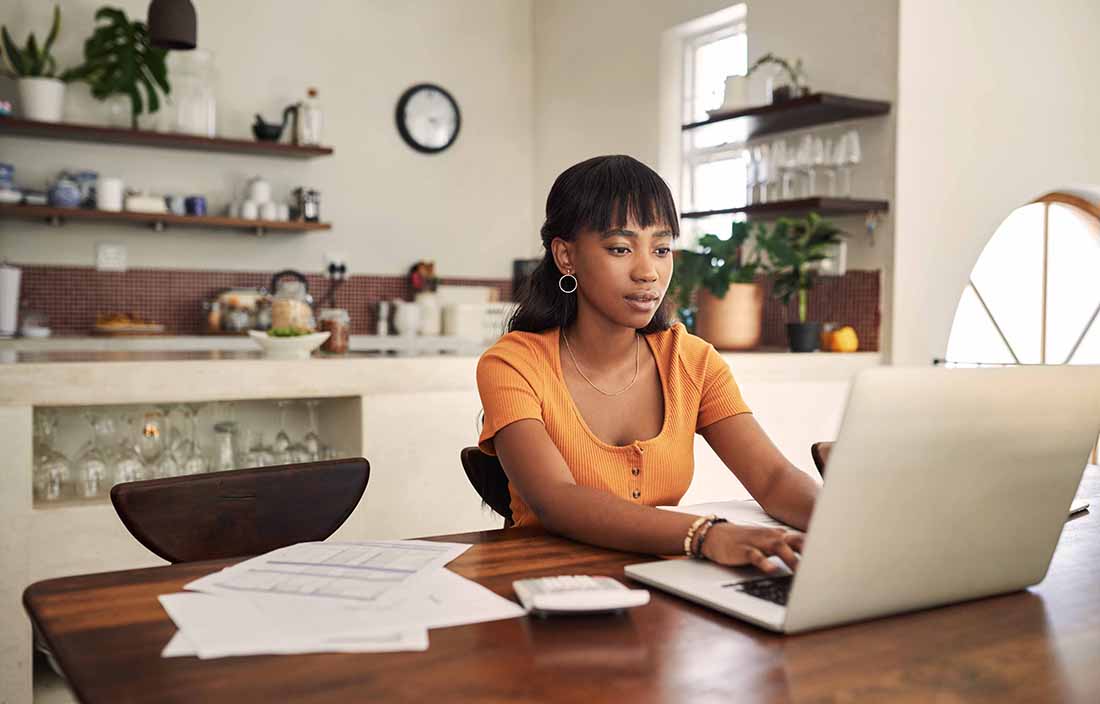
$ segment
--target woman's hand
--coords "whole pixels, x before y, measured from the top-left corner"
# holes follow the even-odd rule
[[[784,529],[743,525],[732,523],[719,523],[710,528],[702,549],[704,557],[716,563],[724,565],[739,565],[752,564],[769,575],[777,571],[778,567],[767,558],[773,555],[778,556],[791,570],[796,570],[803,545],[804,534]]]

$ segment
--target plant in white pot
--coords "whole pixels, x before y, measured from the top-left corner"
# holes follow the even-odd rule
[[[789,345],[792,352],[811,352],[819,348],[822,325],[821,321],[807,321],[809,290],[813,287],[816,273],[813,265],[828,257],[832,246],[840,243],[842,234],[838,227],[811,212],[805,220],[778,219],[769,233],[763,229],[757,237],[757,243],[766,254],[769,268],[773,275],[773,295],[788,306],[792,297],[797,297],[798,322],[787,323]]]
[[[24,47],[17,47],[6,26],[0,29],[4,59],[3,73],[17,81],[21,114],[25,119],[49,122],[60,122],[62,117],[66,78],[58,75],[56,60],[52,54],[52,48],[60,29],[60,7],[55,4],[52,25],[44,42],[40,47],[34,32],[30,33]]]
[[[751,235],[748,222],[733,222],[728,239],[707,233],[700,238],[698,251],[682,250],[677,252],[673,276],[673,289],[681,320],[696,334],[710,342],[718,349],[733,350],[752,349],[758,345],[761,337],[763,293],[755,279],[761,268],[760,256],[754,252],[745,255]]]

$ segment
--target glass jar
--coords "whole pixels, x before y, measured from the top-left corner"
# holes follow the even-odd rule
[[[169,125],[172,131],[211,138],[216,137],[216,108],[215,87],[216,75],[212,53],[206,50],[198,49],[190,51],[171,51],[168,55],[168,76],[172,90],[168,97],[169,106],[168,114],[172,119]]]
[[[320,330],[329,332],[330,336],[322,345],[321,349],[325,352],[336,354],[344,354],[349,350],[350,327],[350,317],[345,309],[333,308],[321,309],[320,316]]]
[[[298,105],[295,140],[298,145],[319,145],[321,141],[321,134],[323,123],[323,114],[317,97],[318,93],[316,88],[310,87],[307,93],[307,99]]]

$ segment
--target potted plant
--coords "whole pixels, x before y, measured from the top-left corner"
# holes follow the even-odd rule
[[[802,97],[809,94],[810,90],[806,83],[806,78],[801,59],[796,59],[793,64],[781,57],[769,52],[756,60],[747,71],[746,77],[750,76],[757,70],[764,66],[769,65],[773,66],[773,73],[766,78],[765,94],[769,103],[779,103],[793,98]],[[789,82],[783,83],[785,73]]]
[[[765,252],[773,278],[773,295],[789,307],[791,297],[797,297],[798,322],[787,324],[789,345],[792,352],[812,352],[819,347],[822,323],[818,321],[807,321],[808,295],[814,283],[815,273],[813,264],[826,258],[830,247],[840,242],[842,232],[835,226],[814,213],[810,213],[805,220],[778,219],[770,232],[762,231],[757,238],[758,245]]]
[[[4,74],[17,80],[21,111],[25,119],[59,123],[62,117],[66,77],[57,77],[57,63],[52,53],[52,48],[60,29],[60,7],[55,5],[52,24],[44,43],[40,47],[34,33],[30,33],[23,49],[17,46],[5,26],[0,29],[6,66],[2,69]]]
[[[122,10],[103,6],[96,13],[97,26],[84,45],[84,63],[64,74],[66,81],[80,80],[88,83],[95,98],[104,101],[114,95],[123,95],[129,98],[131,110],[131,128],[138,129],[138,116],[143,112],[154,113],[161,107],[158,91],[166,95],[170,93],[166,64],[167,50],[150,45],[148,30],[144,22],[136,21],[131,22]]]
[[[700,238],[698,251],[680,250],[675,261],[673,293],[681,320],[685,320],[685,326],[720,349],[738,350],[755,348],[760,342],[763,304],[762,290],[754,280],[761,267],[761,261],[757,253],[745,257],[746,245],[750,238],[750,228],[747,222],[733,222],[730,237],[724,239],[714,234],[706,234]]]

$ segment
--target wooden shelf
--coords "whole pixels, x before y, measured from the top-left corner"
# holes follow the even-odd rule
[[[891,103],[828,93],[815,93],[810,95],[781,102],[721,114],[704,121],[688,124],[681,127],[685,131],[723,122],[733,122],[738,132],[737,141],[746,141],[763,135],[826,124],[840,121],[889,114]]]
[[[304,159],[333,155],[333,148],[320,146],[300,146],[289,144],[242,139],[209,138],[184,134],[65,123],[51,123],[0,116],[0,137],[21,136],[59,140],[108,144],[121,144],[148,147]]]
[[[260,235],[271,232],[297,233],[331,229],[331,224],[300,221],[275,221],[251,220],[218,216],[206,216],[176,215],[168,213],[115,212],[76,208],[59,208],[44,206],[18,205],[0,205],[0,218],[15,218],[29,220],[42,220],[58,225],[67,220],[76,220],[109,223],[126,222],[151,225],[158,231],[169,225],[244,230]]]
[[[743,213],[751,217],[764,217],[803,214],[814,212],[820,215],[860,215],[872,212],[883,212],[889,209],[888,201],[878,200],[824,197],[807,198],[763,203],[734,208],[704,211],[682,212],[681,217],[687,219],[694,219],[720,215]]]

